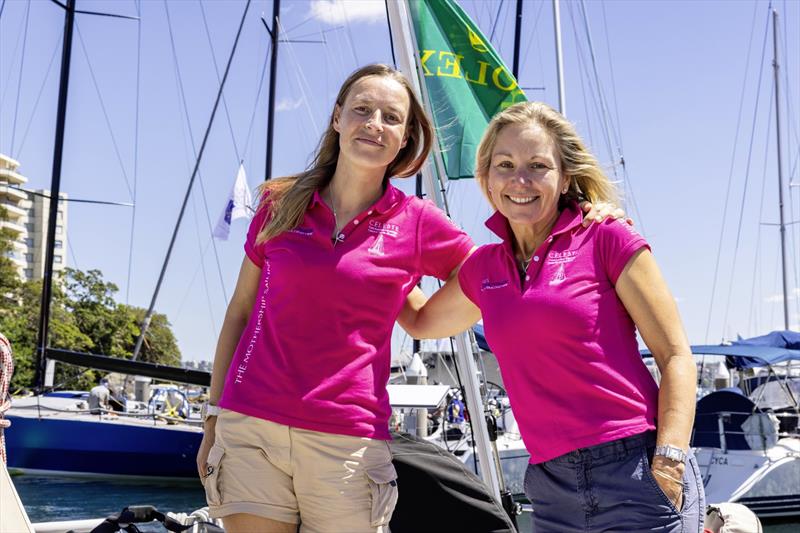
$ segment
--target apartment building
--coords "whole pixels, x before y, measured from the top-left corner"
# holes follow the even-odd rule
[[[44,275],[44,266],[46,249],[47,226],[49,219],[49,191],[41,190],[29,193],[24,190],[28,179],[18,172],[20,162],[0,153],[0,206],[5,210],[5,218],[0,221],[0,227],[10,230],[12,237],[12,249],[6,254],[16,265],[21,279],[41,279]],[[63,270],[67,265],[67,202],[61,201],[59,206],[56,233],[54,261],[54,271]],[[59,197],[64,201],[68,196],[62,192]]]

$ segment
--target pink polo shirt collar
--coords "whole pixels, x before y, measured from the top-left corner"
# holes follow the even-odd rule
[[[571,202],[560,214],[553,228],[550,233],[549,241],[560,234],[568,232],[580,225],[583,219],[583,215],[576,202]],[[485,226],[499,237],[506,244],[505,248],[507,253],[514,255],[512,245],[514,238],[507,219],[500,211],[497,211],[485,221]]]
[[[391,209],[395,207],[403,197],[401,191],[395,187],[388,184],[384,188],[382,195],[372,207],[365,212],[366,215],[372,215],[374,211],[384,215]],[[321,196],[319,188],[315,189],[309,208],[313,208],[321,204],[330,210],[330,208],[324,201]]]

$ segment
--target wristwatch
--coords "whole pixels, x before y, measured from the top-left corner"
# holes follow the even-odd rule
[[[204,403],[202,407],[201,412],[201,417],[203,422],[207,421],[209,417],[215,417],[219,415],[221,410],[219,406],[208,403]]]
[[[685,464],[687,456],[686,452],[682,449],[678,447],[671,445],[661,445],[655,447],[654,455],[657,455],[665,457],[668,459]]]

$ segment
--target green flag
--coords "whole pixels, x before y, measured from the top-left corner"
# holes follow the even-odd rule
[[[511,73],[478,28],[454,0],[410,0],[409,5],[430,106],[448,179],[472,178],[474,173],[475,152],[490,118],[499,111],[517,102],[525,101],[526,97]]]

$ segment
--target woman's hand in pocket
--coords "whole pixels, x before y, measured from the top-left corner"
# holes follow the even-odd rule
[[[683,474],[685,466],[683,463],[673,461],[662,456],[654,456],[652,463],[651,469],[654,478],[657,483],[666,496],[671,500],[677,510],[681,511],[683,503]]]
[[[197,453],[196,462],[200,479],[204,479],[207,475],[207,462],[210,451],[215,442],[215,433],[216,417],[209,417],[204,425],[204,435]]]

